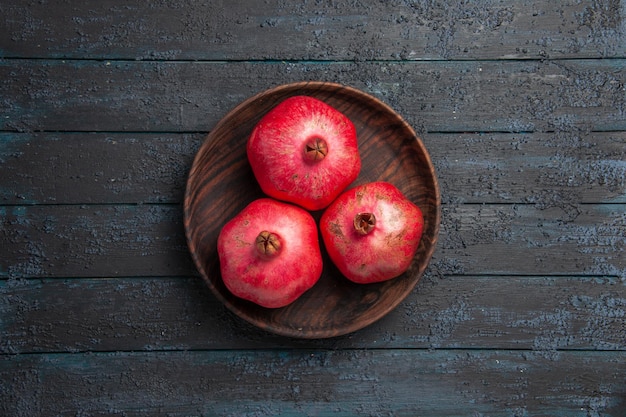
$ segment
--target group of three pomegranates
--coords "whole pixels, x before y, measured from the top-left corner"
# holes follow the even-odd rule
[[[322,274],[323,264],[316,222],[310,212],[322,210],[319,227],[324,245],[332,262],[347,279],[359,284],[367,284],[395,278],[407,270],[417,250],[423,229],[422,211],[389,182],[371,182],[347,189],[358,176],[361,169],[356,130],[351,120],[337,109],[311,96],[293,96],[282,101],[261,118],[247,141],[247,156],[254,175],[266,197],[253,201],[223,226],[218,237],[218,254],[222,279],[228,290],[236,296],[268,308],[278,308],[290,304],[316,284]]]

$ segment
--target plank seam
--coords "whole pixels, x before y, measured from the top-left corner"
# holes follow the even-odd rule
[[[214,64],[242,63],[291,64],[366,64],[411,64],[434,63],[463,63],[474,62],[479,63],[502,62],[518,62],[522,63],[535,62],[557,62],[580,61],[614,61],[626,59],[626,56],[619,56],[605,57],[601,56],[593,57],[562,57],[558,58],[544,57],[512,58],[478,58],[456,59],[432,58],[403,60],[399,59],[376,59],[372,60],[364,59],[345,60],[323,59],[207,59],[171,59],[131,58],[97,57],[56,57],[34,56],[26,57],[10,55],[1,57],[0,60],[31,61],[39,60],[44,61],[79,62],[145,63],[197,63],[201,64],[205,63]]]
[[[563,348],[549,349],[515,348],[481,347],[457,347],[453,348],[421,347],[410,348],[404,347],[347,347],[333,348],[308,346],[302,347],[248,348],[191,349],[169,349],[131,350],[87,350],[47,351],[12,353],[8,352],[0,352],[0,357],[37,356],[69,355],[82,354],[102,355],[119,354],[123,353],[130,354],[178,353],[224,352],[225,351],[231,352],[276,353],[277,351],[308,352],[329,352],[384,351],[443,352],[500,352],[533,353],[587,353],[591,352],[598,353],[613,353],[617,354],[626,353],[626,349],[604,349],[600,348],[588,349]],[[309,343],[316,343],[314,340]]]

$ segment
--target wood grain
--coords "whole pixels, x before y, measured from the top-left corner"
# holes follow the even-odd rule
[[[209,132],[223,116],[246,99],[269,88],[288,83],[308,80],[334,82],[356,88],[374,96],[392,107],[418,132],[502,132],[621,131],[626,130],[625,61],[621,59],[603,60],[529,61],[344,62],[190,62],[79,61],[7,59],[0,61],[0,94],[12,99],[0,102],[0,129],[22,131],[58,131]]]
[[[624,256],[626,249],[626,213],[624,205],[611,205],[569,206],[546,202],[546,206],[513,205],[501,207],[495,205],[470,207],[466,205],[444,207],[442,216],[447,221],[442,223],[441,256],[433,262],[446,273],[476,273],[483,272],[529,274],[540,272],[552,274],[567,273],[595,273],[599,275],[608,274],[625,277]],[[497,266],[492,263],[492,259],[498,259]]]
[[[450,349],[461,348],[484,349],[521,349],[547,356],[557,356],[561,350],[626,350],[626,329],[623,318],[626,313],[626,291],[624,282],[615,277],[553,276],[482,276],[468,275],[439,278],[427,273],[410,295],[394,310],[375,323],[355,333],[330,339],[313,340],[286,338],[270,334],[245,322],[226,309],[212,294],[202,279],[195,277],[174,277],[4,280],[0,284],[0,353],[6,354],[113,351],[121,346],[130,351],[147,351],[249,349],[368,349]]]
[[[5,207],[0,207],[0,276],[11,278],[57,276],[121,276],[192,275],[196,274],[184,237],[182,207],[173,205],[98,205],[54,206],[37,205]]]
[[[3,180],[0,189],[0,202],[5,205],[36,204],[131,204],[154,203],[182,204],[186,180],[193,158],[207,134],[175,134],[63,133],[39,133],[25,134],[0,132],[0,176]]]
[[[557,205],[562,206],[595,203],[626,203],[626,145],[625,132],[585,132],[572,130],[549,133],[503,134],[463,134],[453,135],[431,134],[424,135],[425,142],[431,154],[438,173],[444,203],[531,203],[541,207]]]
[[[127,352],[8,356],[0,358],[0,380],[14,382],[0,387],[0,412],[5,415],[26,416],[70,415],[79,412],[95,415],[145,416],[158,415],[182,416],[193,415],[315,415],[334,416],[377,415],[463,417],[470,415],[496,416],[509,415],[541,415],[561,417],[586,417],[593,414],[611,417],[623,416],[626,409],[625,352],[561,352],[552,357],[526,351],[492,350],[317,350],[223,351]]]
[[[238,2],[229,4],[183,0],[145,7],[145,3],[136,0],[120,3],[106,0],[93,4],[72,0],[52,9],[43,3],[25,3],[19,0],[4,0],[1,10],[5,18],[0,27],[0,49],[6,57],[155,60],[416,60],[463,59],[519,59],[624,57],[626,52],[623,25],[625,12],[623,3],[610,0],[568,3],[565,7],[559,3],[537,0],[530,2],[483,0],[460,4],[454,1],[432,2],[407,1],[338,3],[330,2]]]

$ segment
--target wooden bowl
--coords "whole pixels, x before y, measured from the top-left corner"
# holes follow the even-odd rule
[[[200,273],[217,298],[238,316],[265,330],[285,336],[310,339],[332,337],[356,331],[376,321],[392,310],[410,293],[421,277],[433,254],[438,235],[440,220],[440,197],[437,179],[428,152],[411,127],[389,107],[374,97],[353,88],[326,82],[301,82],[277,87],[261,93],[243,102],[226,115],[210,133],[196,155],[189,174],[184,202],[184,222],[189,249]],[[361,173],[353,185],[379,180],[391,182],[422,209],[425,221],[423,236],[412,265],[403,275],[383,283],[360,285],[348,281],[332,264],[322,245],[324,268],[321,278],[316,285],[292,304],[278,309],[268,309],[233,296],[224,285],[221,278],[216,245],[218,235],[223,225],[253,200],[263,196],[249,165],[246,153],[246,143],[253,128],[263,115],[283,100],[293,95],[308,95],[324,101],[344,113],[356,126],[362,163]],[[318,220],[322,212],[313,212],[313,216]]]

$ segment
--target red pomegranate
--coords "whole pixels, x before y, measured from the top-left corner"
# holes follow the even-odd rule
[[[218,237],[217,246],[221,274],[224,284],[234,295],[268,308],[276,308],[285,306],[293,302],[318,281],[322,271],[322,261],[318,237],[317,225],[309,212],[297,206],[267,198],[262,198],[252,202],[233,218],[223,226]]]
[[[420,208],[410,201],[393,185],[387,182],[374,182],[355,187],[344,192],[325,210],[320,221],[320,227],[323,240],[330,257],[341,273],[353,282],[364,284],[388,280],[400,275],[408,269],[415,255],[421,238],[424,222]]]
[[[313,211],[325,208],[350,184],[357,178],[361,168],[361,162],[357,143],[356,130],[352,122],[342,113],[328,104],[309,96],[294,96],[284,100],[266,114],[255,127],[247,143],[247,155],[254,174],[264,193],[271,197],[296,204]]]

